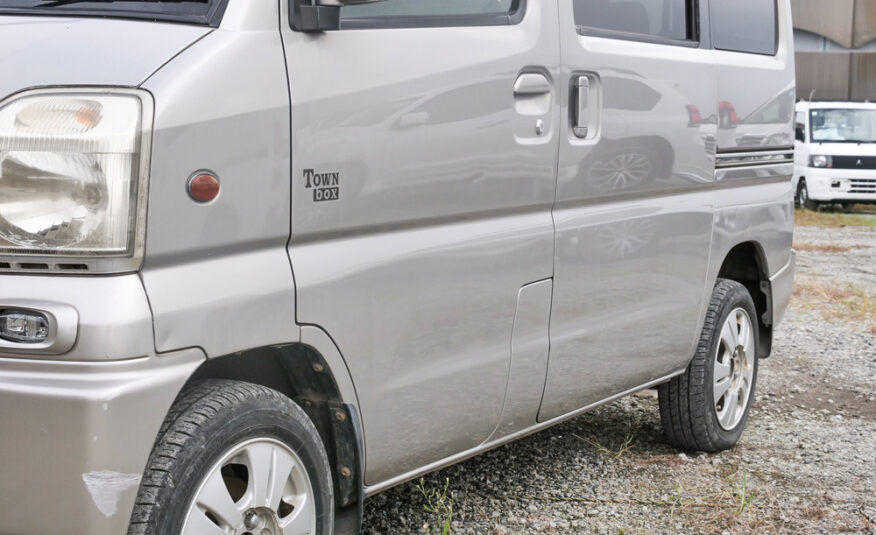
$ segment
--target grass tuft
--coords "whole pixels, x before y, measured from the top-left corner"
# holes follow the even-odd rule
[[[449,487],[449,479],[448,477],[442,490],[426,487],[424,479],[420,479],[417,489],[425,500],[424,509],[433,516],[432,522],[427,522],[423,527],[424,531],[431,535],[450,535],[454,511],[454,499],[453,494],[448,491]]]
[[[866,245],[855,245],[845,246],[833,244],[822,244],[796,243],[792,246],[798,251],[833,253],[840,253],[847,252],[854,249],[864,249],[870,247]]]
[[[735,507],[735,514],[738,516],[742,515],[755,498],[755,494],[749,490],[748,483],[748,470],[742,469],[740,478],[740,472],[737,472],[733,485],[734,489]]]
[[[631,433],[626,436],[626,437],[621,445],[615,450],[605,446],[594,440],[589,438],[583,438],[574,433],[573,436],[587,443],[599,452],[612,458],[618,460],[631,450],[633,440],[635,436]]]
[[[794,296],[800,299],[803,305],[812,308],[818,308],[826,320],[839,321],[851,319],[869,323],[876,322],[876,296],[869,293],[864,289],[850,284],[844,285],[833,284],[808,280],[800,280],[795,284]],[[875,334],[876,324],[871,329],[871,333]]]
[[[795,224],[799,226],[815,226],[832,228],[836,228],[850,226],[858,226],[871,227],[876,226],[876,216],[872,213],[834,213],[821,211],[803,210],[797,210],[795,213]]]

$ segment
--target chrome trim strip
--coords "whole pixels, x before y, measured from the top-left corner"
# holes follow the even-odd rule
[[[716,168],[721,169],[731,167],[746,167],[787,163],[793,163],[794,159],[794,150],[765,150],[763,151],[740,152],[728,153],[718,153],[716,161]]]

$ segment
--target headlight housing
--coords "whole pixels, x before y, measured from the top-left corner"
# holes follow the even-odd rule
[[[810,157],[809,166],[817,168],[832,168],[832,157],[823,155],[815,155]]]
[[[55,89],[31,91],[13,96],[0,104],[0,269],[25,271],[82,270],[93,272],[115,272],[137,270],[142,259],[148,162],[153,108],[151,97],[145,91],[108,89]]]

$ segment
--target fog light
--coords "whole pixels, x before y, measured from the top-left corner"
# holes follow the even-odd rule
[[[35,312],[15,310],[4,310],[0,312],[0,338],[7,341],[19,343],[32,344],[37,344],[46,342],[49,331],[49,322],[45,315]]]
[[[840,188],[841,186],[841,181],[837,180],[831,182],[831,187],[834,188]]]

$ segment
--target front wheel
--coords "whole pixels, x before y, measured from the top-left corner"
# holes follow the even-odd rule
[[[818,207],[818,203],[810,198],[807,185],[805,180],[801,179],[799,183],[796,196],[798,207],[816,211]]]
[[[333,488],[328,460],[317,430],[301,408],[281,393],[259,385],[223,380],[199,382],[182,394],[171,409],[151,456],[139,492],[128,535],[331,535],[333,527]]]
[[[746,287],[734,281],[720,279],[714,289],[696,353],[685,373],[660,386],[658,395],[662,424],[669,441],[678,448],[693,451],[718,452],[732,448],[739,440],[745,427],[754,396],[758,367],[757,351],[758,327],[754,303]]]

